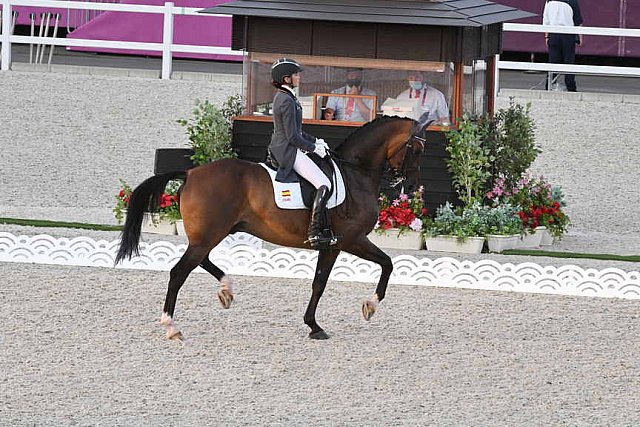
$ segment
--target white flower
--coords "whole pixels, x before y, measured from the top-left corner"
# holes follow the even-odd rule
[[[415,218],[409,225],[410,228],[415,231],[421,231],[423,226],[423,223],[421,219],[417,218]]]

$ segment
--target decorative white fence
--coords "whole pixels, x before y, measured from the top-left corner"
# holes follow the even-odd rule
[[[566,64],[538,63],[529,62],[501,61],[498,54],[497,60],[496,91],[495,96],[499,89],[499,70],[525,70],[551,72],[596,75],[611,76],[640,77],[640,68],[636,67],[624,67]],[[609,36],[640,37],[640,29],[613,28],[595,27],[574,27],[552,26],[529,24],[515,24],[505,23],[503,26],[503,31],[540,33],[553,33],[576,34],[599,36]]]
[[[21,43],[28,44],[33,43],[63,46],[96,47],[118,49],[130,49],[156,51],[162,52],[162,67],[161,78],[170,79],[172,68],[172,52],[178,52],[231,55],[232,56],[243,56],[242,52],[234,51],[224,46],[206,46],[173,44],[174,25],[174,15],[183,15],[209,17],[228,17],[228,15],[204,14],[198,13],[199,8],[175,7],[174,3],[168,1],[162,6],[157,6],[109,3],[95,3],[79,1],[39,0],[0,0],[3,8],[2,19],[2,32],[0,39],[2,44],[1,63],[1,70],[5,71],[10,69],[11,63],[11,43]],[[31,36],[17,36],[6,30],[11,28],[11,10],[13,6],[25,6],[55,8],[66,8],[74,10],[93,10],[163,14],[163,43],[133,42],[79,39],[57,38],[47,38]]]

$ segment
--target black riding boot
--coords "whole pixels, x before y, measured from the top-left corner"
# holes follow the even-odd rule
[[[329,219],[329,214],[326,206],[329,198],[329,190],[327,186],[322,186],[317,189],[314,199],[308,231],[308,241],[313,249],[322,249],[326,248],[330,245],[335,244],[337,241],[330,230]]]

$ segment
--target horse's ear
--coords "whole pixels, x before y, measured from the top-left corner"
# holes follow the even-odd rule
[[[435,122],[435,120],[420,120],[416,122],[414,126],[413,135],[418,135],[420,134],[428,128],[431,124]]]

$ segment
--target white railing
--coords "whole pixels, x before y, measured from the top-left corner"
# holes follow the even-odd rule
[[[10,69],[11,63],[11,43],[21,43],[25,44],[38,43],[60,46],[91,47],[118,49],[128,49],[157,51],[162,52],[162,79],[169,79],[172,71],[172,52],[190,53],[219,54],[242,57],[245,53],[231,50],[228,46],[205,46],[173,44],[173,29],[174,15],[183,15],[207,17],[229,17],[229,15],[215,14],[202,14],[197,12],[202,8],[175,7],[173,2],[167,2],[162,6],[157,6],[111,3],[88,3],[81,1],[42,0],[0,0],[3,8],[2,21],[2,34],[0,34],[0,40],[2,44],[1,61],[1,70],[5,71]],[[161,43],[115,41],[42,37],[32,36],[16,36],[3,29],[11,28],[11,6],[24,6],[86,10],[149,13],[162,14],[164,18],[163,31],[163,38]]]
[[[524,70],[565,73],[611,76],[640,77],[640,68],[636,67],[624,67],[566,64],[541,63],[508,61],[502,61],[497,55],[496,80],[495,97],[499,89],[499,70]],[[613,28],[595,27],[585,27],[581,26],[577,27],[550,26],[531,24],[518,24],[504,23],[502,31],[520,32],[577,34],[599,36],[640,37],[640,29]]]

